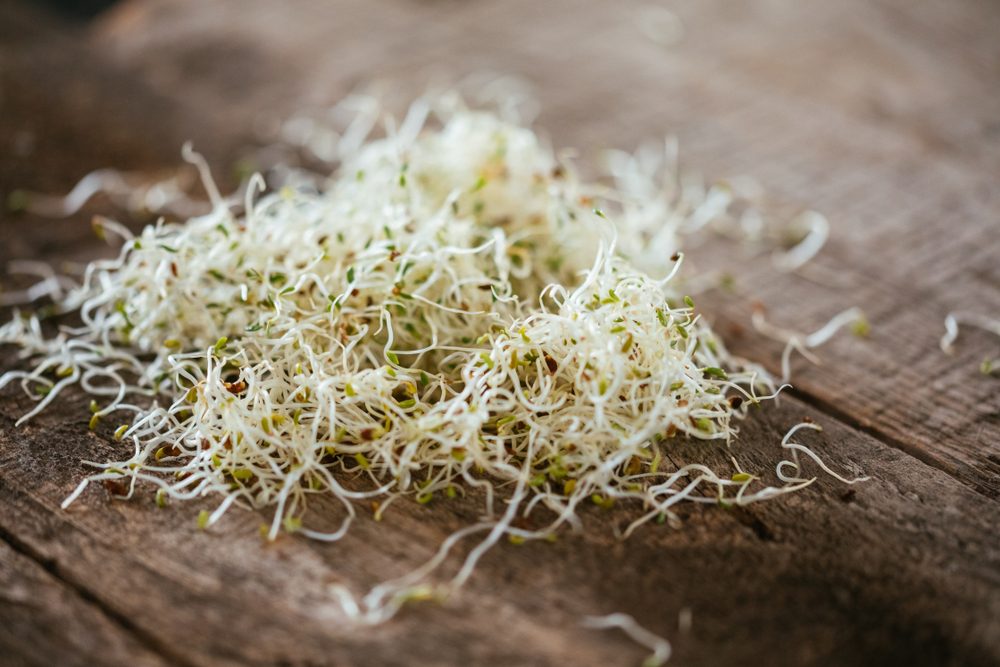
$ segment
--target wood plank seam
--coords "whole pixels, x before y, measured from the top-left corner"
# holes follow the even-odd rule
[[[17,553],[33,561],[54,579],[70,591],[85,604],[93,608],[100,614],[148,650],[164,659],[167,663],[181,667],[196,667],[196,665],[166,645],[153,635],[147,632],[113,609],[96,593],[85,586],[67,577],[61,570],[56,561],[46,558],[0,525],[0,540]]]
[[[833,420],[848,428],[862,432],[878,441],[946,474],[987,498],[1000,504],[1000,488],[992,487],[963,474],[962,470],[935,456],[930,452],[908,443],[904,439],[896,438],[890,433],[862,420],[855,419],[847,412],[838,408],[835,404],[801,389],[791,388],[787,392]]]

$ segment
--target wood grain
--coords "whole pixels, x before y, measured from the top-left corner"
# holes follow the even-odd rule
[[[71,667],[92,665],[97,658],[101,664],[143,667],[161,667],[169,664],[149,650],[126,629],[122,628],[116,620],[108,618],[98,605],[82,597],[80,593],[43,569],[33,555],[25,555],[16,551],[4,541],[0,541],[0,646],[3,650],[2,663],[11,667],[25,667],[57,664]]]
[[[844,486],[823,480],[797,496],[740,510],[686,508],[681,528],[651,527],[624,543],[615,540],[612,529],[634,515],[635,508],[585,511],[586,533],[563,535],[557,544],[499,545],[485,558],[466,590],[442,605],[416,605],[379,630],[346,626],[325,586],[342,581],[357,590],[420,564],[449,532],[475,519],[476,503],[402,504],[378,524],[363,515],[345,541],[331,546],[288,537],[267,545],[255,533],[265,516],[234,510],[215,531],[197,531],[195,517],[210,501],[156,510],[149,492],[132,502],[112,501],[101,487],[88,491],[78,506],[62,512],[57,505],[83,474],[77,459],[112,456],[114,446],[101,437],[81,434],[87,411],[82,400],[71,409],[11,433],[16,406],[5,407],[0,438],[0,531],[14,535],[69,582],[99,600],[113,615],[125,618],[172,663],[193,665],[342,664],[606,665],[639,663],[642,650],[613,634],[597,633],[578,627],[582,615],[626,611],[675,642],[680,664],[837,664],[990,665],[1000,658],[1000,606],[995,592],[1000,584],[1000,553],[993,532],[993,503],[940,472],[827,418],[823,436],[809,439],[832,465],[856,471],[860,460],[871,479],[848,496]],[[767,474],[785,426],[814,411],[790,399],[779,410],[763,412],[749,421],[733,451],[751,471]],[[725,463],[726,451],[692,442],[677,451],[679,458]],[[680,609],[689,608],[695,623],[688,635],[677,632]],[[317,520],[335,522],[340,513],[332,506],[312,506]]]
[[[0,10],[0,193],[16,187],[61,192],[88,169],[110,165],[153,171],[176,164],[180,141],[191,137],[224,172],[264,118],[332,101],[360,82],[380,77],[397,83],[401,98],[422,86],[431,68],[450,76],[489,67],[527,76],[537,85],[543,111],[539,122],[558,142],[591,151],[676,132],[687,163],[716,177],[748,172],[781,201],[818,207],[832,218],[833,239],[818,261],[847,286],[831,287],[747,260],[733,294],[719,289],[698,299],[736,351],[773,364],[779,350],[745,333],[750,301],[762,299],[778,323],[818,325],[843,306],[861,303],[874,324],[870,340],[842,337],[822,350],[823,367],[796,366],[797,395],[748,419],[732,452],[753,472],[772,468],[784,429],[809,414],[826,429],[808,440],[833,466],[873,477],[853,490],[825,479],[800,494],[745,509],[685,508],[681,528],[650,527],[622,543],[613,536],[636,509],[588,510],[585,534],[564,534],[556,544],[501,545],[487,555],[466,590],[442,605],[418,604],[378,631],[347,626],[326,587],[340,581],[358,590],[420,564],[449,532],[477,517],[476,502],[400,504],[378,525],[365,514],[344,542],[329,546],[287,536],[270,545],[256,537],[261,514],[236,510],[211,532],[196,530],[197,502],[156,510],[148,494],[120,503],[95,487],[67,512],[57,506],[85,473],[80,459],[111,457],[116,446],[106,433],[87,434],[85,402],[69,399],[30,426],[12,427],[25,402],[8,392],[0,398],[0,628],[0,664],[124,664],[231,665],[637,665],[644,651],[617,633],[582,629],[581,616],[623,611],[674,642],[676,665],[990,665],[1000,663],[1000,546],[996,538],[998,384],[975,373],[979,358],[992,350],[988,337],[964,333],[954,360],[935,351],[941,318],[953,306],[1000,311],[998,245],[989,239],[998,211],[998,91],[982,85],[1000,70],[995,34],[1000,11],[988,3],[899,3],[680,2],[672,6],[686,27],[686,40],[667,49],[641,36],[633,4],[387,2],[129,2],[84,30],[64,26],[15,2]],[[90,257],[102,250],[90,237],[86,214],[55,223],[6,213],[0,219],[0,259]],[[713,239],[694,253],[701,266],[741,260],[740,250]],[[729,451],[684,442],[674,458],[726,462]],[[335,522],[338,508],[316,504],[312,520]],[[682,609],[693,615],[689,633],[677,630]],[[25,129],[35,138],[21,153]]]

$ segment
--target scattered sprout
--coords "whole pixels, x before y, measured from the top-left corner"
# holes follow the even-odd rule
[[[642,663],[642,667],[659,667],[669,660],[672,651],[670,643],[665,639],[651,632],[638,624],[632,616],[622,613],[616,613],[601,617],[585,617],[583,624],[587,627],[595,629],[608,629],[617,628],[621,630],[635,642],[653,651]]]
[[[793,271],[802,267],[807,263],[818,253],[825,243],[829,235],[829,224],[824,216],[814,211],[807,211],[800,216],[794,224],[806,230],[805,235],[800,242],[787,251],[775,253],[773,258],[775,266],[782,271]]]
[[[782,383],[788,382],[791,375],[791,353],[797,351],[813,363],[819,363],[819,359],[811,353],[812,349],[821,345],[828,341],[843,327],[849,325],[857,327],[860,322],[866,331],[869,327],[868,321],[863,311],[855,306],[839,313],[829,320],[827,324],[811,334],[806,334],[772,325],[765,317],[763,307],[755,307],[752,317],[752,324],[756,330],[767,337],[786,344],[782,355]]]
[[[994,318],[979,314],[963,312],[955,312],[947,315],[944,321],[945,332],[940,341],[940,346],[943,352],[950,354],[954,354],[954,343],[959,334],[959,326],[962,325],[975,327],[994,334],[1000,337],[1000,318]],[[980,372],[984,375],[989,375],[1000,366],[1000,358],[992,358],[988,357],[980,363]]]

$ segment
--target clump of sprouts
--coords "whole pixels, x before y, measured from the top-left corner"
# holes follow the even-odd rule
[[[185,151],[202,172],[212,210],[176,223],[163,218],[135,235],[113,220],[95,219],[98,234],[122,239],[117,257],[88,264],[78,286],[49,275],[27,296],[52,295],[60,312],[78,314],[80,323],[47,335],[39,316],[18,314],[0,329],[0,343],[17,344],[33,366],[2,375],[0,386],[16,383],[37,403],[18,423],[31,419],[72,386],[92,396],[90,429],[107,428],[127,449],[120,460],[86,462],[96,470],[64,502],[68,506],[93,482],[104,482],[116,494],[131,498],[139,485],[155,488],[156,504],[203,497],[218,498],[217,507],[198,516],[202,529],[217,523],[232,505],[274,510],[263,532],[272,540],[285,530],[324,541],[342,538],[360,507],[375,506],[376,518],[401,499],[433,504],[475,488],[485,491],[484,520],[453,535],[427,565],[358,599],[339,586],[334,592],[352,618],[373,623],[388,619],[405,600],[455,589],[463,583],[484,551],[504,536],[514,542],[550,537],[562,526],[578,527],[580,506],[632,501],[643,510],[624,534],[651,520],[673,520],[672,506],[684,500],[709,503],[749,503],[800,488],[813,480],[800,472],[798,454],[812,451],[785,438],[792,457],[778,465],[778,487],[742,470],[723,475],[702,464],[664,465],[685,438],[731,442],[748,407],[780,390],[764,370],[729,354],[678,285],[683,234],[727,213],[729,194],[681,187],[670,175],[671,158],[617,158],[612,185],[585,182],[530,129],[446,97],[417,101],[401,124],[385,122],[385,135],[371,136],[376,118],[364,113],[324,148],[338,164],[323,182],[293,178],[277,191],[264,192],[263,178],[254,176],[239,197],[223,199],[198,155]],[[452,580],[431,592],[426,580],[462,537],[485,533]],[[344,506],[337,530],[319,530],[305,512],[314,494],[332,495]],[[781,260],[796,267],[818,249],[827,228],[816,221],[804,244]],[[806,350],[828,338],[829,328],[805,338],[775,330],[794,349]],[[67,206],[91,194],[84,187]]]

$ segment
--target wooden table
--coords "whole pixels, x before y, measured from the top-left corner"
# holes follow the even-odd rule
[[[964,330],[953,358],[938,350],[944,314],[956,309],[1000,316],[1000,5],[979,0],[671,1],[684,37],[675,43],[653,29],[647,5],[630,3],[293,0],[287,3],[241,0],[128,0],[89,23],[67,24],[17,1],[0,7],[0,188],[63,192],[88,169],[105,166],[154,171],[177,166],[181,141],[190,138],[226,174],[262,121],[334,101],[359,83],[379,78],[411,93],[429,79],[491,69],[523,76],[534,84],[542,109],[538,122],[558,145],[575,145],[585,155],[672,133],[679,138],[685,167],[714,178],[751,174],[777,202],[817,208],[831,218],[832,238],[815,262],[832,281],[775,272],[765,261],[739,264],[735,291],[714,290],[700,300],[731,348],[776,370],[780,347],[747,332],[751,303],[761,301],[774,322],[810,328],[846,306],[863,306],[873,326],[867,340],[844,334],[820,350],[821,367],[796,362],[794,392],[748,419],[734,448],[749,466],[773,466],[783,430],[806,415],[826,429],[808,440],[832,465],[869,474],[872,481],[851,488],[824,478],[801,493],[742,509],[684,508],[681,528],[649,527],[621,543],[612,532],[632,515],[628,508],[587,512],[585,534],[565,534],[554,544],[500,545],[489,553],[463,593],[442,605],[416,604],[383,628],[359,629],[344,624],[325,590],[335,580],[360,589],[421,563],[448,533],[476,516],[474,505],[400,506],[379,525],[364,517],[345,541],[331,546],[289,536],[266,544],[257,535],[258,514],[234,510],[213,531],[197,531],[194,516],[211,501],[156,510],[148,497],[122,503],[93,488],[68,512],[58,504],[86,472],[79,460],[113,456],[116,446],[107,433],[89,434],[84,401],[67,401],[26,427],[13,427],[27,403],[9,391],[0,398],[0,665],[634,665],[645,652],[619,633],[582,629],[581,616],[622,611],[673,642],[677,665],[1000,665],[1000,379],[979,374],[979,360],[998,351],[996,338]],[[61,222],[8,213],[0,220],[0,258],[83,259],[101,252],[87,225],[91,211]],[[709,243],[703,266],[740,258]],[[691,616],[690,630],[677,629],[680,614]]]

